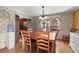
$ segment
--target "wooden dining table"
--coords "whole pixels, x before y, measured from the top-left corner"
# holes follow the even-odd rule
[[[50,40],[49,40],[51,48],[51,52],[55,53],[56,47],[56,39],[57,31],[52,31],[54,32],[50,32]],[[35,31],[34,33],[34,31],[30,31],[30,36],[31,40],[35,40],[36,41]]]

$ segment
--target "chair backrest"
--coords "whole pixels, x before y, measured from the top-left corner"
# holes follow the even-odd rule
[[[27,43],[30,43],[31,42],[30,35],[29,31],[22,30],[21,32],[22,40]]]
[[[40,49],[45,50],[49,52],[49,32],[35,32],[37,41],[37,48]]]
[[[58,37],[59,30],[57,31],[56,32],[55,40],[57,40],[57,35]]]

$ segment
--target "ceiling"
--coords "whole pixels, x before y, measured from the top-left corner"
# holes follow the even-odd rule
[[[42,13],[42,6],[7,6],[10,8],[18,12],[19,13],[24,15],[28,17],[29,16],[40,16]],[[69,6],[45,6],[44,11],[45,15],[47,15],[59,13],[64,12],[70,10],[71,10],[75,7]]]

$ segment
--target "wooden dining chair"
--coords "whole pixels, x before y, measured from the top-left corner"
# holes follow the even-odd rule
[[[59,30],[57,31],[53,31],[56,33],[55,36],[55,40],[53,40],[52,44],[53,52],[56,53],[56,42]]]
[[[38,53],[40,49],[46,51],[50,52],[49,39],[49,33],[47,32],[35,32],[37,43],[37,51]]]
[[[29,31],[22,30],[21,32],[22,40],[22,47],[24,51],[26,47],[29,47],[30,49],[30,53],[31,51],[31,42],[30,35]]]

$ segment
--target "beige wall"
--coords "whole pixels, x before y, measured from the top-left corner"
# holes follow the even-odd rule
[[[32,28],[35,30],[39,29],[40,27],[40,19],[39,21],[38,17],[31,17]]]
[[[1,37],[0,42],[0,49],[6,47],[7,47],[8,43],[9,45],[8,40],[9,38],[8,37],[7,26],[10,22],[13,26],[14,30],[13,32],[15,32],[15,13],[7,8],[2,6],[0,6],[0,39]],[[15,42],[15,39],[13,39],[12,42]]]
[[[72,12],[64,12],[66,13],[56,14],[60,16],[61,16],[61,20],[60,27],[61,28],[58,34],[58,38],[57,36],[58,39],[62,39],[62,36],[65,35],[69,35],[70,30],[71,32],[72,26],[72,20],[73,16],[72,18]],[[33,23],[35,23],[37,28],[41,27],[40,26],[40,22],[38,18],[37,17],[33,17],[35,18],[32,18]],[[55,15],[54,15],[52,16],[57,16]]]
[[[62,39],[62,36],[65,35],[69,35],[70,30],[71,32],[72,27],[72,23],[73,17],[71,12],[68,12],[60,14],[61,16],[61,22],[60,26],[61,30],[59,31],[58,38],[61,39]]]

